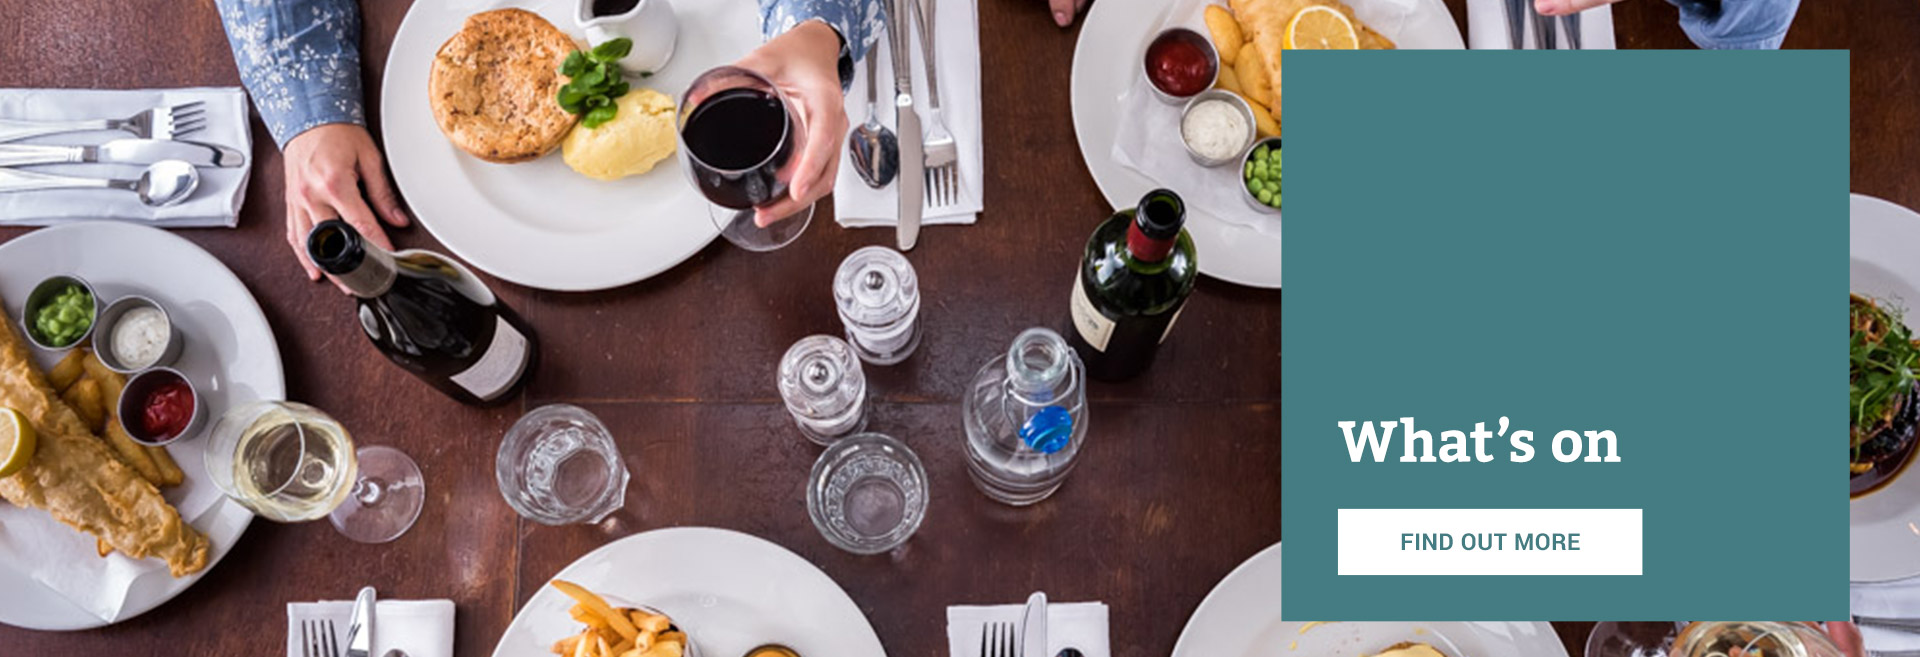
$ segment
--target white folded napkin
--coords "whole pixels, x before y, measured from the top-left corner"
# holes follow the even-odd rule
[[[944,122],[955,139],[958,152],[959,199],[955,205],[946,206],[937,214],[928,209],[922,215],[922,224],[972,224],[983,207],[983,173],[980,64],[976,0],[938,0],[931,23],[934,27],[941,111]],[[854,169],[848,150],[843,143],[839,148],[841,159],[834,189],[834,204],[837,222],[848,227],[891,226],[898,223],[898,181],[878,191],[867,186]],[[897,131],[892,103],[894,65],[884,35],[869,48],[867,57],[879,57],[876,111],[882,124]],[[931,129],[932,117],[927,108],[927,82],[918,39],[909,44],[915,90],[914,101],[924,130]],[[857,127],[867,119],[865,63],[855,64],[855,76],[845,104],[851,129]]]
[[[68,221],[106,218],[139,221],[164,228],[235,226],[248,181],[253,156],[249,128],[250,106],[239,87],[129,90],[37,89],[0,89],[0,118],[37,120],[122,119],[149,108],[204,101],[206,127],[180,138],[232,147],[248,155],[247,166],[236,168],[200,168],[200,186],[187,201],[166,208],[152,208],[142,204],[134,193],[124,191],[87,189],[0,193],[0,225],[51,225]],[[36,165],[22,169],[43,173],[100,178],[135,179],[141,174],[144,164],[95,164]],[[14,142],[23,144],[96,145],[114,139],[137,138],[125,131],[94,131],[50,135]]]
[[[1504,0],[1468,0],[1468,40],[1470,49],[1511,49],[1511,38],[1509,34]],[[1582,49],[1616,49],[1610,6],[1603,6],[1581,12]],[[1531,20],[1525,22],[1525,43],[1530,48],[1535,47],[1534,31]],[[1566,48],[1565,34],[1558,34],[1557,45]]]
[[[1110,657],[1107,605],[1097,602],[1078,603],[1049,603],[1047,609],[1047,646],[1045,656],[1028,656],[1043,657],[1055,655],[1064,648],[1076,648],[1086,657]],[[947,612],[947,631],[951,657],[980,657],[983,625],[988,622],[1005,622],[1020,623],[1024,617],[1024,603],[990,606],[949,606]]]
[[[17,570],[78,607],[109,623],[122,620],[130,593],[142,590],[147,597],[175,584],[164,562],[156,558],[133,559],[117,552],[99,557],[94,536],[61,524],[43,511],[0,504],[0,569]],[[182,485],[164,491],[164,496],[189,524],[209,536],[237,535],[253,515],[230,501],[204,476],[204,440],[180,441],[167,447],[170,454],[188,474]]]
[[[1920,618],[1920,576],[1888,582],[1868,583],[1853,583],[1850,587],[1850,610],[1853,615],[1889,618]],[[1866,648],[1876,651],[1920,650],[1920,634],[1862,626],[1860,630]]]
[[[379,600],[375,603],[370,657],[378,657],[393,649],[403,650],[409,657],[453,657],[455,606],[451,600]],[[344,655],[348,638],[353,600],[289,603],[287,607],[288,624],[287,651],[288,657],[305,657],[301,625],[307,620],[332,621],[336,639]]]

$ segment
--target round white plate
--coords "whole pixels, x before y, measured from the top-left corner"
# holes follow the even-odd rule
[[[458,150],[444,137],[430,111],[427,82],[435,52],[473,13],[515,5],[536,12],[584,44],[572,17],[576,2],[564,0],[438,0],[413,3],[394,39],[384,80],[381,112],[386,149],[396,181],[415,215],[449,250],[478,268],[506,280],[533,288],[568,291],[606,289],[638,281],[666,270],[700,250],[719,233],[708,216],[707,203],[687,178],[677,155],[661,161],[648,173],[611,182],[591,180],[568,169],[557,150],[535,161],[509,165],[488,163]],[[646,79],[629,70],[633,86],[655,89],[675,99],[700,72],[738,59],[760,43],[755,2],[674,2],[680,29],[675,52],[667,66]]]
[[[774,543],[746,534],[713,528],[670,528],[636,534],[606,545],[578,559],[554,575],[621,602],[650,606],[667,614],[705,657],[730,657],[766,643],[784,644],[801,654],[840,657],[886,657],[883,648],[865,616],[840,587],[811,563]],[[572,600],[550,586],[542,586],[517,614],[494,649],[494,657],[546,656],[555,640],[578,633],[583,626],[568,615]]]
[[[257,302],[234,274],[216,258],[182,237],[154,228],[118,222],[87,222],[37,230],[0,245],[0,297],[5,297],[7,317],[18,327],[23,305],[31,288],[50,275],[71,274],[87,280],[104,300],[136,292],[161,302],[185,337],[184,349],[174,365],[193,381],[212,419],[237,404],[260,399],[284,399],[283,365],[274,335]],[[206,571],[183,578],[171,578],[163,567],[134,581],[117,618],[101,619],[34,580],[26,564],[0,563],[0,623],[38,630],[72,630],[98,627],[137,616],[169,600],[197,581]],[[189,523],[209,535],[212,549],[209,570],[227,554],[254,515],[223,496],[206,478],[202,437],[191,437],[169,446],[169,451],[186,475],[186,483],[165,493],[176,506],[205,508]],[[42,512],[6,508],[20,516],[9,516],[5,530],[11,535],[75,542],[84,549],[74,559],[96,560],[92,539],[54,521]],[[63,353],[35,350],[42,367],[51,366]],[[108,559],[127,560],[117,553]]]
[[[1281,620],[1281,544],[1276,543],[1238,566],[1211,591],[1191,616],[1174,648],[1173,657],[1356,657],[1373,654],[1404,641],[1427,643],[1454,657],[1566,657],[1565,649],[1549,624],[1536,622],[1365,622],[1311,623]]]
[[[1101,0],[1088,11],[1074,54],[1071,77],[1072,114],[1079,148],[1089,170],[1110,205],[1131,208],[1144,193],[1162,185],[1135,170],[1116,162],[1110,153],[1120,130],[1142,127],[1119,125],[1118,100],[1138,77],[1139,53],[1160,21],[1168,0]],[[1186,227],[1196,244],[1202,273],[1226,281],[1262,288],[1281,288],[1281,231],[1263,230],[1222,220],[1213,208],[1189,204]],[[1461,49],[1465,42],[1442,0],[1416,0],[1418,5],[1398,29],[1386,34],[1402,49]],[[1351,6],[1361,7],[1384,0],[1346,0]],[[1269,215],[1264,221],[1280,222],[1278,215]]]
[[[1920,258],[1914,250],[1920,243],[1920,214],[1881,199],[1855,194],[1850,195],[1850,231],[1849,290],[1888,302],[1907,311],[1907,322],[1912,325],[1920,315]],[[1850,579],[1855,582],[1884,581],[1920,574],[1920,534],[1913,528],[1920,525],[1920,477],[1914,476],[1910,466],[1908,471],[1872,493],[1850,501]]]

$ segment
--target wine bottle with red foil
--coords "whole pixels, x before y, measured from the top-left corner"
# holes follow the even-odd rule
[[[1191,237],[1184,229],[1184,201],[1171,190],[1157,189],[1147,193],[1136,208],[1119,211],[1098,226],[1088,241],[1072,292],[1070,340],[1093,378],[1111,381],[1132,378],[1150,365],[1160,344],[1167,338],[1198,277],[1196,252]]]
[[[388,359],[458,401],[471,405],[494,406],[515,396],[535,367],[538,345],[534,332],[465,266],[440,254],[417,250],[390,252],[368,242],[348,223],[337,219],[321,222],[309,234],[306,247],[314,263],[357,298],[360,324],[371,341]]]

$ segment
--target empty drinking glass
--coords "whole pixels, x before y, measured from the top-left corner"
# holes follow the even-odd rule
[[[840,440],[824,451],[812,468],[807,494],[808,512],[817,529],[831,544],[856,554],[874,554],[888,551],[904,543],[917,529],[924,518],[927,502],[926,473],[917,455],[900,441],[880,433],[860,433]]]
[[[523,516],[547,525],[597,522],[623,506],[629,474],[606,426],[590,412],[572,405],[558,404],[539,407],[522,417],[508,430],[497,453],[496,472],[497,483],[508,504]]]
[[[833,288],[839,315],[845,327],[848,340],[862,361],[879,365],[891,365],[906,359],[916,348],[920,337],[917,328],[917,315],[921,304],[916,273],[904,255],[885,246],[869,246],[854,251],[840,265],[835,277]]]
[[[779,365],[778,384],[781,395],[802,433],[812,441],[824,445],[863,429],[865,425],[866,382],[858,359],[846,341],[827,335],[812,335],[797,341],[785,354]]]

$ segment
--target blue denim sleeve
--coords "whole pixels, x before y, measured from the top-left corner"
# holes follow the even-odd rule
[[[357,0],[215,0],[242,80],[278,146],[309,129],[326,123],[350,123],[364,125],[359,43],[361,24]]]
[[[808,20],[818,19],[835,29],[843,39],[844,53],[851,61],[859,61],[885,26],[885,6],[883,0],[760,0],[763,36],[769,40]]]
[[[1668,0],[1681,9],[1681,28],[1698,47],[1709,49],[1779,49],[1799,6],[1799,0]]]

